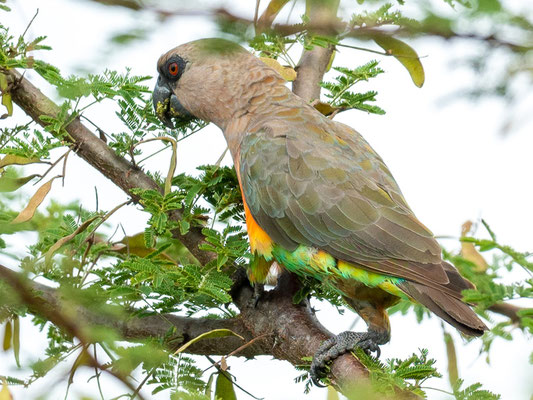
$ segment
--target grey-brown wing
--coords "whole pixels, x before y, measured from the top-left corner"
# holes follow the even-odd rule
[[[317,125],[314,129],[293,131],[280,129],[278,124],[275,129],[264,129],[247,135],[241,144],[240,153],[240,174],[244,195],[253,217],[274,241],[291,252],[300,245],[312,246],[326,251],[339,259],[361,265],[378,272],[419,281],[429,280],[444,284],[449,280],[441,265],[441,249],[429,230],[418,221],[407,205],[395,181],[381,159],[358,134],[341,125],[336,126],[340,133],[331,133]]]

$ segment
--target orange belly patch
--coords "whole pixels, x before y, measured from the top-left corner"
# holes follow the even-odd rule
[[[268,260],[272,259],[273,241],[268,235],[257,223],[253,217],[243,196],[243,206],[244,204],[246,222],[248,234],[250,242],[250,246],[252,253],[256,253],[261,256]]]

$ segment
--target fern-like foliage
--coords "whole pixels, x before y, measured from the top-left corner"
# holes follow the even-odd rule
[[[487,390],[481,389],[482,385],[478,383],[473,384],[461,390],[461,385],[462,387],[464,382],[462,379],[458,379],[456,383],[453,386],[453,394],[457,400],[496,400],[501,399],[501,396],[493,393]]]
[[[377,91],[369,91],[362,93],[355,93],[350,90],[353,86],[359,82],[366,81],[379,75],[385,71],[378,67],[378,62],[374,60],[355,69],[351,69],[343,67],[334,67],[335,70],[340,73],[335,79],[335,82],[324,82],[320,85],[327,90],[325,96],[330,99],[330,104],[334,107],[341,110],[356,109],[376,114],[383,114],[386,112],[379,107],[368,103],[376,101]]]

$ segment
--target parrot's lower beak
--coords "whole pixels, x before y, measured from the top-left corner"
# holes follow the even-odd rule
[[[162,121],[164,125],[172,129],[176,127],[176,125],[172,118],[177,118],[179,122],[188,121],[194,118],[181,104],[176,96],[166,84],[160,85],[158,80],[153,92],[153,104],[157,117]]]

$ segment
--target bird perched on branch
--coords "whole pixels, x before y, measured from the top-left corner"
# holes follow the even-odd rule
[[[452,265],[442,260],[440,247],[429,230],[414,216],[387,166],[362,136],[350,127],[327,118],[289,90],[278,73],[238,45],[222,39],[203,39],[178,46],[160,57],[157,66],[159,75],[153,98],[157,115],[168,127],[174,127],[172,118],[183,119],[197,118],[214,123],[223,131],[231,153],[241,188],[251,249],[255,257],[248,270],[251,282],[261,282],[267,276],[271,263],[275,261],[290,272],[319,281],[341,294],[349,306],[363,318],[369,327],[367,332],[345,332],[323,343],[315,355],[310,374],[317,385],[324,374],[326,362],[355,347],[379,353],[379,346],[390,340],[390,325],[386,310],[403,298],[421,303],[441,318],[465,334],[479,336],[488,328],[461,298],[461,290],[474,288]]]

